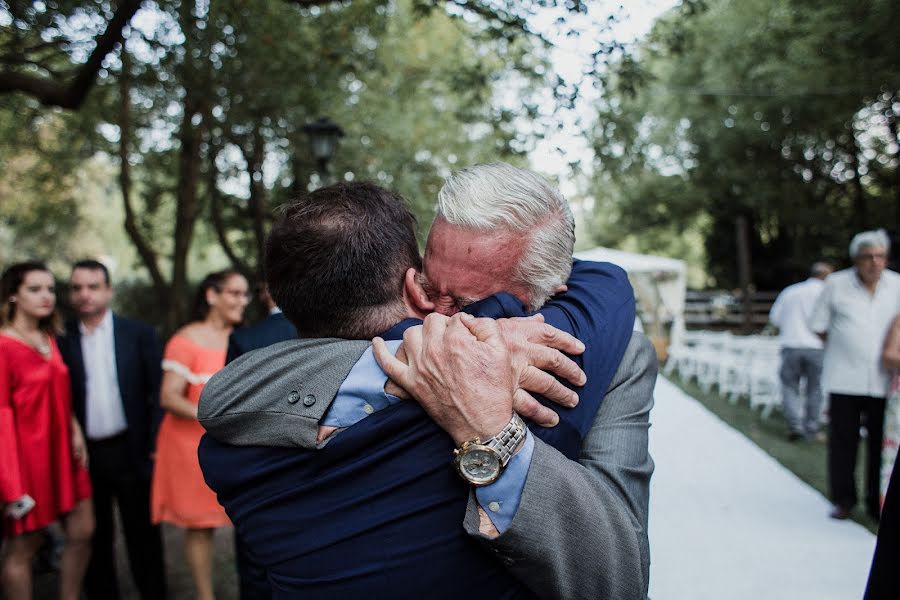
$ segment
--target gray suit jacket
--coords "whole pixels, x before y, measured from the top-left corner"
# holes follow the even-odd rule
[[[649,414],[651,409],[658,365],[654,349],[643,334],[635,331],[582,448],[578,463],[569,460],[554,448],[537,439],[521,502],[509,529],[491,541],[478,532],[477,503],[471,493],[465,521],[466,532],[481,539],[501,560],[514,575],[543,598],[628,600],[646,598],[649,584],[649,542],[647,533],[650,480],[654,466],[648,451]]]
[[[635,332],[586,439],[577,464],[537,439],[520,506],[510,528],[493,541],[478,533],[477,503],[472,493],[463,524],[469,534],[481,539],[521,581],[543,598],[633,600],[646,598],[649,570],[649,546],[647,536],[649,484],[653,466],[646,446],[657,367],[654,349],[643,335]],[[246,363],[250,369],[224,368],[207,383],[200,399],[199,420],[212,437],[229,444],[314,448],[318,424],[340,385],[369,342],[326,340],[293,340],[246,354],[232,364]]]

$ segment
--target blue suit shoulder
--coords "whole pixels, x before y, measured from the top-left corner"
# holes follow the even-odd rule
[[[227,354],[226,363],[230,362],[245,353],[280,342],[296,338],[297,334],[296,328],[281,312],[270,315],[261,321],[251,326],[235,329],[230,336]]]
[[[156,331],[153,326],[143,321],[118,315],[114,313],[113,318],[115,327],[122,331],[138,333],[144,335],[151,335],[156,336]]]

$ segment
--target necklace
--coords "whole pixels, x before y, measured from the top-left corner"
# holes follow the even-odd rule
[[[11,328],[22,338],[22,340],[39,352],[43,356],[49,356],[51,350],[50,347],[49,342],[46,337],[39,342],[36,343],[27,335],[15,326],[11,324]]]

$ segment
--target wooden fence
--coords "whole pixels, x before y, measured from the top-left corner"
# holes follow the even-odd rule
[[[778,293],[770,291],[756,291],[751,294],[749,324],[744,313],[744,306],[740,291],[732,292],[719,290],[703,291],[688,290],[686,298],[685,313],[685,324],[688,329],[726,330],[746,329],[748,333],[761,331],[768,322],[768,314]]]

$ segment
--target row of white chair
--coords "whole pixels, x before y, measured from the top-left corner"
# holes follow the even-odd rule
[[[774,408],[781,405],[781,389],[779,373],[781,363],[780,344],[777,338],[766,336],[736,336],[729,332],[691,331],[684,334],[680,343],[668,349],[669,357],[664,369],[664,375],[671,375],[674,371],[685,381],[696,379],[702,390],[709,392],[716,385],[719,395],[735,402],[741,397],[748,397],[752,408],[761,407],[763,416],[768,416]]]

